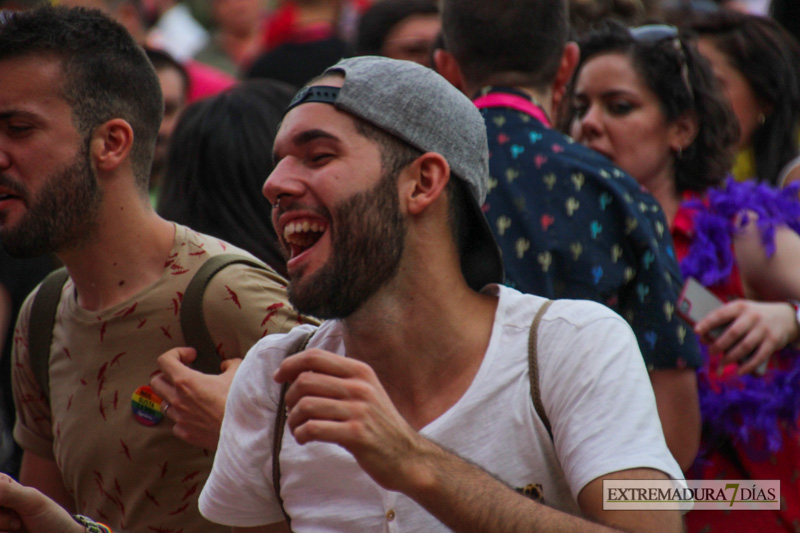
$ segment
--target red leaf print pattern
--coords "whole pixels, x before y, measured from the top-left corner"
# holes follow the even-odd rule
[[[188,508],[190,504],[191,503],[186,503],[168,514],[172,516],[180,514],[185,513]]]
[[[184,274],[190,270],[188,269],[183,267],[176,263],[173,264],[169,266],[172,271],[171,274],[174,275],[180,275]]]
[[[124,317],[129,315],[133,313],[135,310],[138,304],[138,302],[136,302],[131,306],[116,313],[114,316],[120,317]]]
[[[267,307],[266,309],[267,313],[264,319],[261,324],[262,327],[270,321],[278,312],[278,310],[284,307],[284,303],[278,302]]]
[[[181,500],[182,501],[184,501],[189,498],[197,492],[200,483],[198,482],[197,482],[188,489],[185,493]]]
[[[133,461],[128,447],[122,439],[120,439],[121,451],[120,453],[124,454],[128,459],[129,461]]]
[[[160,507],[159,503],[153,495],[146,489],[145,490],[145,494],[148,499],[155,505],[158,507]]]
[[[232,290],[229,286],[225,285],[225,287],[227,291],[230,296],[229,298],[225,298],[225,300],[232,300],[236,306],[240,309],[241,309],[241,307],[238,296],[235,291]]]
[[[161,329],[165,336],[169,338],[170,339],[172,339],[172,337],[169,331],[169,328],[172,326],[166,326],[168,327],[161,326]]]
[[[197,470],[186,475],[181,481],[181,483],[186,483],[191,481],[197,476],[201,473]]]
[[[165,263],[164,268],[166,268],[171,267],[174,262],[176,257],[177,257],[178,253],[177,252],[168,256],[167,260]]]
[[[100,381],[104,379],[104,375],[106,370],[108,366],[108,363],[104,363],[100,368],[98,372],[97,377],[96,379]]]

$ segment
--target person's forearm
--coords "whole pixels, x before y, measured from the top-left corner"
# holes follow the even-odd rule
[[[606,527],[537,503],[519,494],[480,468],[443,449],[429,440],[420,460],[416,460],[414,465],[407,474],[408,485],[402,491],[455,532],[484,532],[503,533],[541,531],[583,531],[588,532],[615,531]]]

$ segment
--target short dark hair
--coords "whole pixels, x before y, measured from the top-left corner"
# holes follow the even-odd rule
[[[675,179],[677,191],[701,191],[721,183],[730,170],[733,158],[733,150],[739,134],[738,122],[715,79],[711,67],[692,44],[681,37],[650,42],[635,40],[626,26],[611,20],[597,26],[578,41],[581,55],[565,102],[571,100],[574,84],[584,64],[594,56],[610,53],[619,53],[630,57],[633,67],[644,83],[656,96],[667,121],[672,122],[687,112],[696,114],[699,130],[694,140],[675,161]],[[568,114],[561,119],[564,129],[571,118]],[[684,63],[688,82],[684,75]]]
[[[422,151],[403,140],[371,124],[360,118],[350,115],[356,124],[356,129],[361,135],[377,144],[381,155],[381,164],[384,175],[396,178],[400,171],[422,155]],[[466,249],[466,240],[468,220],[468,197],[469,193],[465,181],[452,174],[445,189],[448,199],[448,219],[453,239],[460,257]]]
[[[446,49],[455,57],[468,83],[479,84],[502,75],[514,75],[518,85],[529,85],[542,90],[552,83],[558,71],[564,46],[568,40],[569,30],[566,0],[442,0],[442,29]]]
[[[800,46],[792,36],[776,22],[768,18],[726,10],[695,17],[685,24],[686,28],[701,37],[708,37],[714,45],[744,77],[756,96],[772,109],[762,125],[753,132],[751,143],[754,153],[758,181],[776,184],[782,167],[798,155],[798,125],[800,121]]]
[[[215,236],[252,253],[281,273],[286,275],[286,266],[271,220],[271,204],[261,193],[264,182],[273,169],[272,148],[283,112],[294,94],[294,87],[274,80],[259,79],[244,81],[217,95],[193,103],[184,110],[173,133],[156,210],[164,218],[189,226],[198,231]]]
[[[438,8],[434,0],[382,0],[373,4],[362,16],[359,20],[355,45],[355,54],[360,55],[382,55],[382,49],[387,36],[396,25],[412,15],[438,14]]]
[[[114,118],[122,118],[130,124],[134,132],[131,160],[138,188],[146,195],[156,137],[163,116],[163,99],[158,79],[143,50],[123,27],[98,10],[44,6],[39,8],[12,13],[0,27],[0,61],[15,58],[52,57],[60,61],[63,74],[62,95],[71,108],[76,129],[87,140],[96,127]]]

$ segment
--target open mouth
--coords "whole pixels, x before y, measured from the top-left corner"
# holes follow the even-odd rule
[[[9,193],[4,192],[0,192],[0,202],[2,202],[8,200],[17,200],[21,199],[21,197],[17,195]]]
[[[298,218],[286,224],[283,231],[283,237],[290,250],[290,258],[294,258],[306,251],[317,243],[328,228],[328,223],[316,219],[302,218]]]

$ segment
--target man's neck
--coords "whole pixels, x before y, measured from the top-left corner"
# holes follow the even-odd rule
[[[489,86],[508,87],[522,92],[534,99],[537,104],[541,107],[547,116],[552,117],[552,91],[541,91],[529,86],[517,85],[499,78],[493,82],[491,80],[474,86],[469,86],[466,93],[469,97],[474,95],[483,88]]]
[[[90,241],[78,248],[60,252],[59,256],[64,263],[75,285],[80,306],[90,311],[102,311],[125,301],[154,282],[162,275],[167,257],[173,246],[175,230],[173,224],[160,218],[151,208],[127,206],[125,210],[119,210],[114,218],[101,215],[97,230]]]
[[[347,356],[367,362],[373,369],[399,411],[417,430],[438,417],[458,400],[470,385],[482,362],[491,336],[497,302],[496,298],[474,292],[455,273],[451,276],[419,276],[411,283],[392,284],[373,297],[355,313],[343,321]]]

